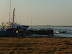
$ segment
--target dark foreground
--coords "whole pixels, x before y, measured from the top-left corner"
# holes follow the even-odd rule
[[[4,37],[0,37],[0,54],[72,54],[72,38],[10,38]]]

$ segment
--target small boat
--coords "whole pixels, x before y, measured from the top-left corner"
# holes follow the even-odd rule
[[[56,34],[59,34],[61,32],[57,31],[56,30]]]
[[[62,33],[66,33],[66,31],[56,31],[57,34]]]

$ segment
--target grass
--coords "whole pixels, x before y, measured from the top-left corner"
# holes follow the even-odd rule
[[[72,38],[9,38],[5,37],[7,38],[1,37],[0,38],[0,54],[72,54]]]

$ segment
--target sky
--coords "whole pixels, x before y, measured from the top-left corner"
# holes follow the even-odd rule
[[[15,14],[15,22],[16,22],[20,24],[29,25],[72,25],[72,0],[11,0],[12,1],[11,4],[12,2],[11,7],[11,16],[10,21],[12,21],[12,12],[14,8],[16,9]],[[3,22],[8,22],[9,20],[9,16],[10,4],[10,0],[4,0],[0,0],[0,24]]]

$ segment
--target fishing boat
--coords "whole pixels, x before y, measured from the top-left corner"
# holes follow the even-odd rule
[[[2,29],[0,31],[0,36],[17,36],[22,34],[22,31],[24,31],[28,29],[28,26],[24,25],[21,25],[14,22],[15,10],[15,9],[14,7],[13,14],[13,22],[3,22],[2,25]]]

